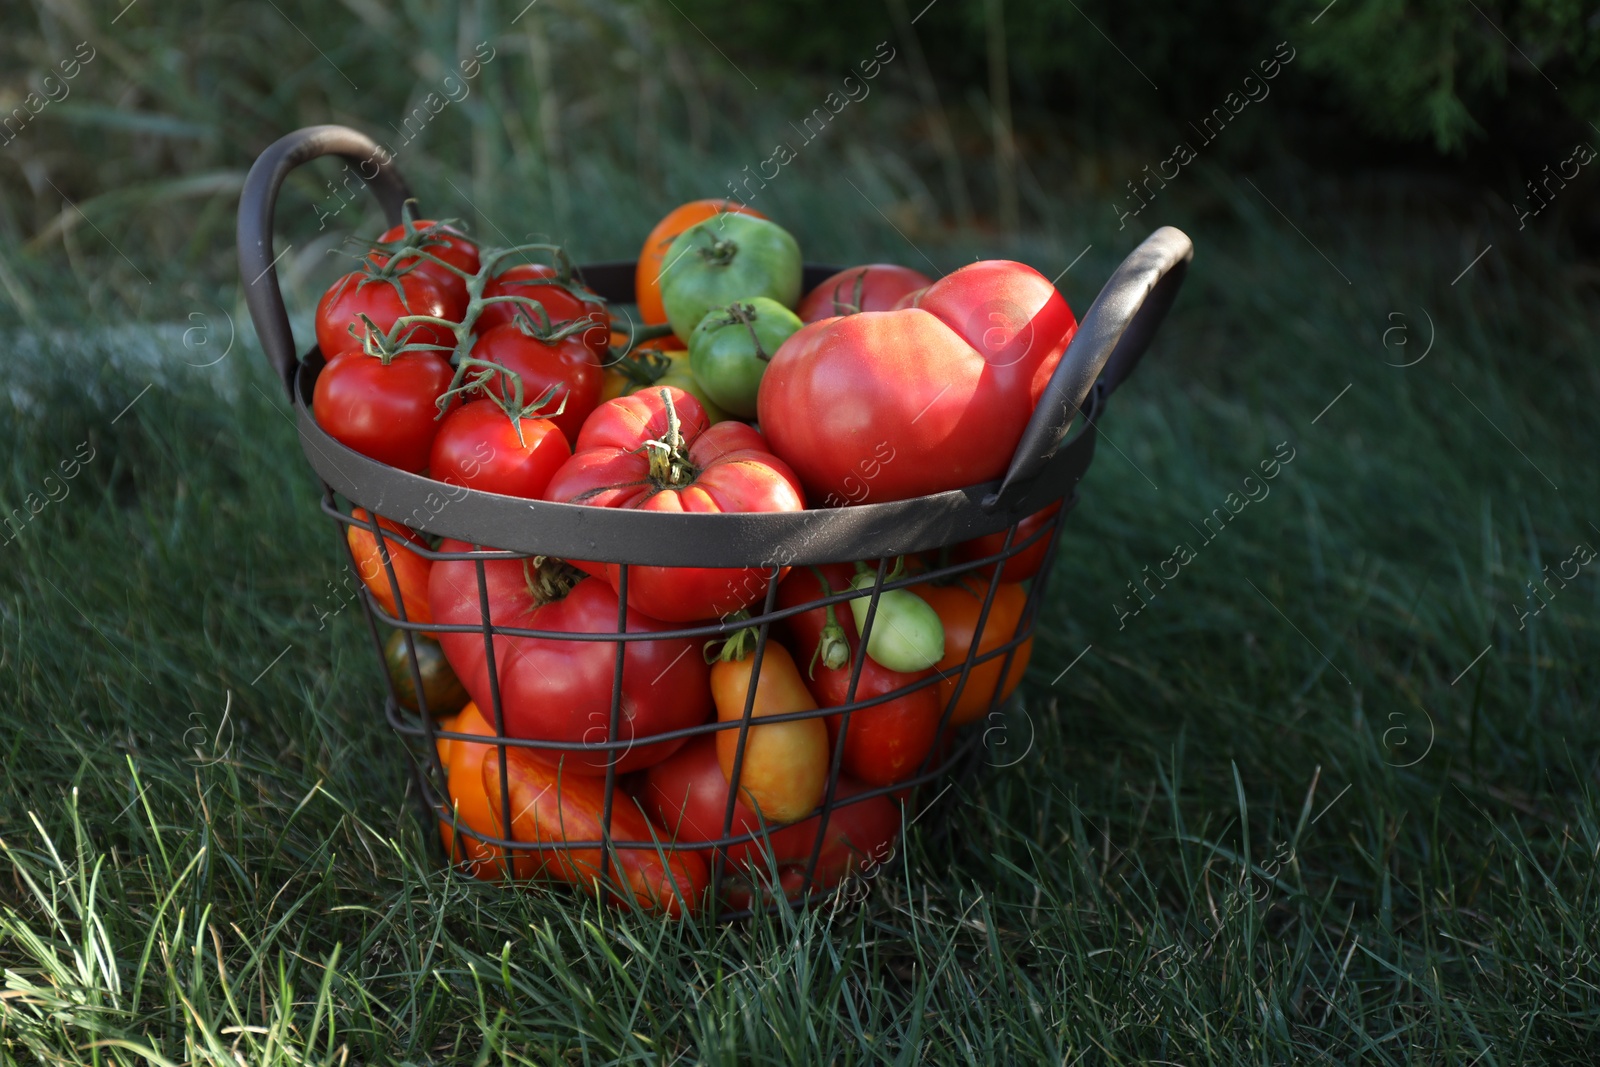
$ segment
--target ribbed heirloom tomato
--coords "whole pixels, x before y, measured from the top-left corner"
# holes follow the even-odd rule
[[[687,639],[628,641],[624,657],[619,728],[614,738],[609,726],[617,642],[495,635],[494,658],[505,725],[510,736],[546,741],[595,744],[624,741],[617,764],[619,774],[638,769],[669,756],[683,741],[649,742],[650,736],[706,722],[711,712],[708,670],[696,643]],[[616,634],[619,604],[616,594],[603,580],[583,577],[553,560],[534,567],[532,560],[492,559],[482,562],[490,620],[496,626],[570,633]],[[428,589],[435,623],[483,627],[476,562],[441,558],[433,566]],[[441,632],[437,638],[467,691],[485,712],[493,706],[484,637],[481,632]],[[604,775],[610,755],[607,751],[528,749],[536,757],[573,775]],[[628,633],[667,630],[666,624],[630,609],[625,619]],[[467,552],[472,546],[446,539],[439,548],[444,553]]]
[[[914,308],[853,314],[809,324],[787,340],[772,359],[763,378],[758,399],[759,422],[774,451],[791,464],[813,499],[840,498],[858,503],[899,500],[988,481],[1003,475],[1029,418],[1077,325],[1071,310],[1047,279],[1022,263],[987,261],[968,265],[927,287]]]
[[[787,465],[769,452],[761,433],[746,424],[732,421],[710,426],[698,400],[675,387],[658,387],[605,402],[596,409],[581,431],[572,458],[553,476],[545,495],[552,501],[670,513],[801,511],[805,506],[799,484]],[[767,568],[672,567],[635,565],[628,568],[628,605],[660,620],[683,621],[710,618],[747,607],[764,596],[769,580]],[[575,565],[620,587],[620,566],[573,561]]]

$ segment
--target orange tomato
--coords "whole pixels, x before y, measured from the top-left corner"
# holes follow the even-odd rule
[[[922,584],[911,588],[934,608],[944,626],[946,656],[934,667],[943,677],[938,687],[944,707],[955,694],[961,671],[976,636],[977,623],[988,584],[967,579],[953,585]],[[1003,653],[973,667],[950,720],[952,726],[964,725],[985,716],[992,702],[1002,702],[1013,692],[1025,671],[1031,655],[1032,636],[1017,647],[1002,687],[1001,674],[1006,658]],[[1018,582],[999,585],[978,645],[978,655],[992,651],[1015,636],[1028,594]]]
[[[644,324],[666,324],[667,318],[662,301],[659,279],[666,251],[677,236],[691,227],[722,212],[740,213],[764,219],[762,214],[731,200],[714,198],[691,201],[673,209],[649,233],[641,251],[636,271],[636,301]]]
[[[816,808],[824,796],[829,765],[828,731],[822,716],[766,725],[751,724],[747,732],[739,781],[740,799],[757,811],[770,824],[787,824],[802,818]],[[818,708],[790,653],[774,640],[767,642],[752,710],[752,718]],[[711,686],[719,722],[741,721],[752,677],[753,651],[717,662],[711,669]],[[717,757],[724,774],[731,782],[740,731],[727,728],[716,733]]]
[[[499,837],[500,796],[497,789],[492,796],[485,790],[483,768],[485,761],[498,764],[497,745],[441,738],[436,743],[441,763],[446,769],[448,798],[460,826],[484,835]],[[465,833],[459,835],[459,845],[452,820],[440,819],[441,839],[448,854],[474,876],[485,881],[497,880],[505,874],[502,850]],[[468,703],[456,716],[440,721],[439,730],[494,738],[495,732],[474,703]],[[531,878],[535,872],[535,856],[529,852],[516,852],[512,860],[512,875],[520,879]]]
[[[539,760],[524,748],[507,749],[505,784],[509,788],[513,835],[519,841],[551,844],[574,840],[601,840],[605,794],[605,779],[566,773]],[[698,910],[710,881],[705,861],[693,852],[651,848],[616,848],[606,889],[613,900],[631,902],[646,911],[677,917]],[[602,854],[599,848],[557,848],[528,853],[534,876],[551,878],[591,890],[600,882]],[[667,842],[670,836],[652,825],[631,797],[619,787],[614,798],[611,825],[612,840]],[[498,757],[481,760],[482,791],[497,802],[503,784]],[[489,817],[498,827],[501,817],[492,803]]]
[[[379,528],[396,535],[383,537],[408,621],[429,623],[433,621],[429,603],[428,586],[432,561],[416,554],[406,546],[428,548],[427,544],[417,533],[379,515]],[[351,513],[358,523],[347,526],[347,539],[360,579],[389,615],[399,619],[396,598],[376,540],[367,524],[370,520],[367,510],[357,507]]]

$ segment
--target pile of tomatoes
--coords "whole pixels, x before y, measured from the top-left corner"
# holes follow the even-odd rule
[[[550,558],[428,559],[412,549],[467,553],[479,546],[425,535],[356,507],[347,537],[363,583],[390,617],[477,630],[393,633],[386,650],[400,702],[441,717],[438,751],[455,817],[440,826],[451,852],[479,877],[555,878],[592,888],[602,881],[614,898],[674,916],[701,906],[718,852],[729,868],[728,896],[747,902],[761,891],[795,894],[815,856],[814,886],[828,886],[883,859],[901,826],[894,788],[930,764],[950,734],[1011,693],[1026,668],[1032,641],[1015,642],[1031,579],[1042,565],[1053,508],[1023,522],[980,634],[978,625],[994,565],[933,582],[919,575],[998,553],[1000,534],[892,563],[893,587],[874,596],[879,560],[779,569],[776,602],[785,609],[856,594],[775,620],[760,655],[750,626],[705,645],[679,636],[637,640],[617,642],[483,634],[485,626],[581,635],[615,633],[623,610],[628,633],[659,633],[714,619],[735,624],[768,595],[771,568],[643,566]],[[328,288],[317,309],[316,336],[325,361],[313,393],[314,418],[334,439],[375,460],[455,486],[529,499],[662,512],[786,512],[899,500],[1000,478],[1077,322],[1050,282],[1019,262],[977,261],[936,281],[904,267],[876,263],[843,270],[803,294],[800,249],[784,228],[735,202],[708,199],[677,207],[650,232],[637,265],[636,315],[593,294],[558,246],[481,249],[453,224],[411,218],[361,248],[361,265]],[[614,764],[619,790],[610,809],[610,839],[662,843],[660,848],[619,848],[606,864],[594,849],[502,850],[457,830],[550,845],[602,839],[607,767]],[[591,749],[495,745],[497,737],[608,746]],[[841,769],[829,818],[819,818],[837,745]],[[651,738],[716,721],[727,727],[684,740]],[[842,716],[859,658],[854,701],[879,701]],[[745,833],[754,839],[720,849],[707,843]],[[613,683],[620,687],[620,713],[612,729]]]

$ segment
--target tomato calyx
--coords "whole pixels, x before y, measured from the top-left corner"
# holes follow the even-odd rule
[[[552,419],[564,413],[568,397],[564,395],[559,405],[552,411],[544,410],[554,399],[560,385],[552,384],[532,401],[525,401],[523,383],[520,374],[503,365],[465,356],[459,362],[450,387],[438,399],[439,419],[445,415],[458,397],[481,396],[494,402],[513,424],[520,444],[526,448],[526,441],[522,434],[521,420],[525,418]],[[498,374],[505,383],[498,392],[487,386]]]
[[[753,304],[736,302],[721,309],[727,314],[715,322],[715,326],[743,325],[748,333],[753,347],[753,355],[763,362],[769,362],[773,355],[765,350],[755,328],[755,324],[758,318],[757,310]]]
[[[815,669],[819,658],[826,669],[834,670],[842,668],[850,659],[850,650],[846,634],[838,620],[834,604],[825,606],[826,621],[808,667],[808,677],[815,679]],[[813,565],[808,568],[816,578],[823,596],[830,596],[834,593],[821,569]]]
[[[409,315],[398,318],[385,341],[397,346],[410,331],[424,325],[430,325],[449,330],[457,340],[451,352],[460,359],[465,359],[474,341],[474,326],[485,308],[491,304],[508,302],[515,303],[520,314],[537,309],[543,318],[543,325],[530,321],[529,325],[544,331],[552,343],[572,333],[593,328],[595,323],[588,319],[580,319],[554,330],[537,299],[520,295],[484,296],[484,290],[495,276],[498,264],[507,257],[535,251],[547,251],[564,266],[557,270],[571,270],[570,263],[559,245],[532,243],[499,250],[486,250],[481,253],[479,270],[472,275],[421,247],[404,253],[408,263],[399,267],[392,266],[399,257],[393,255],[383,267],[374,267],[369,263],[363,270],[374,280],[387,280],[399,288],[399,277],[423,261],[438,265],[463,278],[466,286],[467,298],[466,308],[459,322],[426,315]],[[586,299],[604,303],[597,295],[588,294]],[[419,233],[428,233],[433,228],[422,228]],[[537,332],[529,335],[546,339]]]
[[[415,199],[408,199],[402,206],[402,237],[391,241],[371,240],[358,242],[367,249],[362,255],[369,257],[382,257],[382,270],[393,269],[398,275],[414,270],[425,261],[439,266],[464,279],[470,279],[473,275],[427,250],[445,243],[444,239],[464,237],[465,223],[459,219],[447,219],[430,221],[424,226],[415,215]],[[403,258],[404,264],[397,267],[393,266]]]
[[[394,359],[404,353],[422,351],[445,354],[451,350],[443,346],[421,342],[412,342],[408,339],[420,328],[420,323],[411,321],[402,332],[401,323],[407,320],[428,318],[423,316],[405,316],[396,321],[395,328],[387,334],[378,328],[374,321],[364,312],[358,316],[366,331],[361,338],[363,355],[377,359],[385,366],[390,365]],[[350,333],[355,337],[355,323],[349,326]],[[401,299],[406,299],[403,293]]]
[[[664,357],[649,355],[654,350],[641,347],[651,341],[672,336],[672,328],[669,324],[644,325],[636,324],[629,316],[627,338],[624,343],[607,347],[612,359],[605,365],[607,369],[615,369],[626,376],[637,385],[651,385],[664,374],[668,365]],[[659,369],[653,371],[653,377],[641,377],[638,370],[624,365],[631,360],[637,361],[641,358],[650,359],[652,367],[659,365]]]
[[[907,572],[906,557],[902,556],[895,558],[893,566],[887,571],[884,577],[884,583],[896,581]],[[858,575],[875,575],[875,569],[869,566],[863,561],[858,560],[853,563]]]
[[[739,250],[738,243],[731,238],[721,238],[707,233],[709,243],[695,249],[695,254],[709,266],[727,266],[732,263]]]
[[[753,652],[753,643],[760,639],[755,627],[741,627],[724,638],[712,638],[705,643],[704,650],[705,659],[708,664],[714,664],[718,662],[737,662],[748,658]],[[728,620],[737,622],[749,620],[751,616],[747,609],[741,609],[728,616]]]
[[[548,556],[534,556],[523,561],[523,575],[529,593],[536,605],[540,607],[564,599],[578,583],[589,577],[586,573],[563,560]]]
[[[613,370],[622,376],[636,389],[654,385],[672,369],[672,361],[656,349],[635,348],[628,354],[621,355],[604,367],[608,370]],[[665,328],[670,332],[670,327]]]
[[[645,441],[640,447],[647,452],[649,463],[648,479],[658,491],[681,488],[692,483],[700,472],[689,458],[686,442],[681,431],[681,422],[668,388],[662,388],[660,392],[667,416],[667,428],[662,437]]]
[[[568,337],[586,332],[598,325],[604,325],[595,314],[557,324],[553,323],[542,304],[530,298],[510,297],[484,297],[484,303],[501,302],[508,300],[530,300],[529,304],[518,303],[513,312],[513,321],[521,333],[544,344],[553,345]]]

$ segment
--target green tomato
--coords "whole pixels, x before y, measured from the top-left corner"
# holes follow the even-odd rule
[[[783,342],[804,325],[796,314],[770,298],[757,297],[710,310],[695,328],[689,340],[691,367],[695,378],[719,406],[741,418],[750,419],[756,417],[758,389],[769,360]]]
[[[469,701],[469,696],[448,662],[438,642],[420,633],[414,633],[413,637],[428,710],[431,716],[437,717],[459,711]],[[419,710],[404,632],[397,630],[392,633],[385,646],[385,661],[401,706],[413,711]]]
[[[684,231],[668,247],[661,276],[662,299],[671,327],[678,337],[687,339],[709,310],[758,297],[767,297],[792,309],[799,301],[801,282],[801,255],[794,237],[771,221],[740,214],[723,214],[706,220]]]
[[[890,670],[909,673],[925,670],[939,663],[945,655],[945,632],[939,616],[924,599],[905,589],[883,591],[879,596],[871,633],[867,642],[867,653],[877,663]],[[849,602],[858,633],[864,629],[870,597],[860,597]],[[875,581],[875,574],[865,573],[857,576],[851,583],[851,589],[870,589]]]

